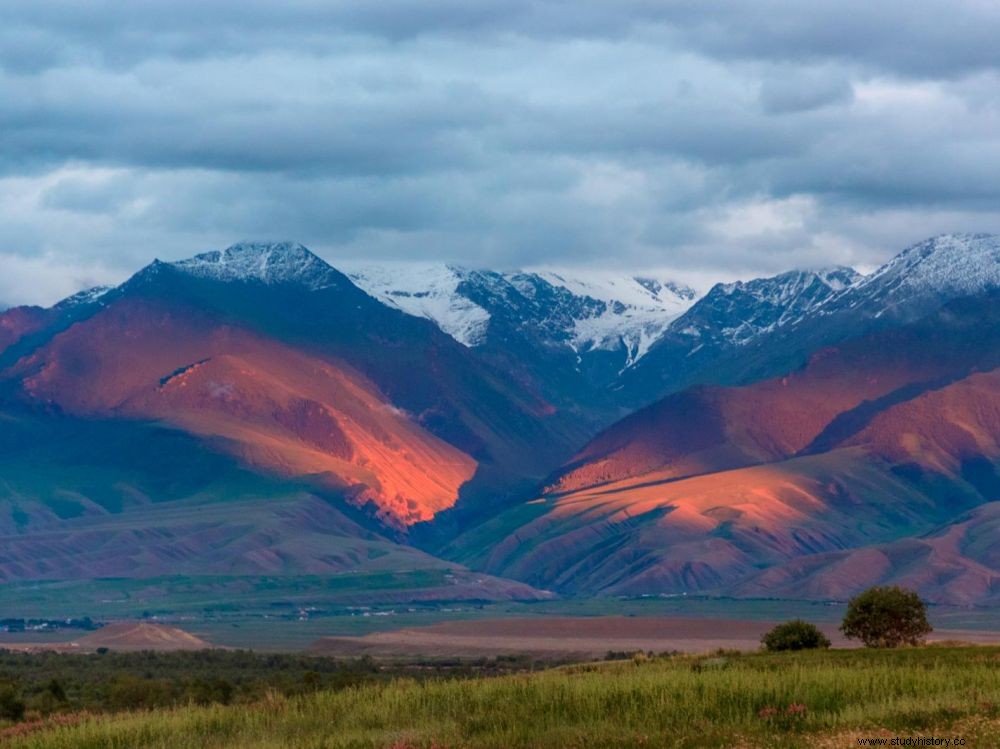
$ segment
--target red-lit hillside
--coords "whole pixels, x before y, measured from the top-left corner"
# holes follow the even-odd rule
[[[20,340],[25,336],[40,330],[52,316],[51,312],[38,307],[16,307],[3,311],[0,315],[0,353]]]
[[[995,368],[1000,332],[996,299],[985,297],[956,305],[921,323],[861,338],[815,356],[804,369],[786,377],[741,388],[698,388],[673,396],[625,420],[598,437],[539,498],[462,535],[446,550],[471,564],[538,585],[573,592],[592,590],[629,595],[705,591],[838,598],[872,580],[908,579],[899,566],[897,545],[880,573],[848,579],[844,571],[867,557],[859,549],[928,533],[1000,494],[1000,371]],[[974,582],[948,598],[930,573],[911,577],[940,600],[966,601],[987,598],[996,560],[970,548],[946,558]],[[943,575],[940,541],[920,541],[913,548],[936,549],[935,568]]]
[[[818,351],[802,369],[777,378],[742,387],[696,387],[668,397],[620,421],[590,442],[553,480],[547,492],[556,494],[655,472],[666,478],[680,478],[788,458],[810,449],[815,440],[830,442],[827,433],[840,434],[868,413],[965,374],[975,367],[996,361],[993,345],[1000,344],[1000,335],[994,329],[977,327],[975,316],[966,323],[940,324],[937,317],[920,324],[886,331]]]
[[[284,476],[314,475],[350,493],[357,502],[372,501],[386,518],[405,524],[428,519],[457,500],[459,489],[475,473],[476,461],[425,430],[383,397],[369,380],[343,363],[316,358],[238,327],[221,325],[194,310],[125,298],[61,334],[13,368],[10,374],[21,378],[24,396],[33,402],[53,405],[73,416],[156,419],[201,436],[263,471]]]
[[[524,384],[510,382],[432,324],[389,308],[361,292],[344,276],[298,244],[247,244],[173,264],[155,262],[119,288],[76,298],[49,310],[14,309],[1,316],[4,348],[0,362],[0,387],[12,403],[77,417],[158,421],[206,439],[206,447],[236,455],[244,464],[271,475],[289,478],[311,477],[357,505],[373,504],[377,514],[396,528],[429,519],[467,495],[473,500],[536,481],[566,457],[583,435],[573,415],[559,413]]]

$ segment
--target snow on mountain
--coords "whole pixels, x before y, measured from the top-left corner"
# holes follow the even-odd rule
[[[867,278],[848,268],[788,272],[769,278],[717,284],[701,298],[691,289],[665,278],[550,268],[502,272],[469,269],[444,263],[339,263],[353,283],[384,304],[429,320],[466,347],[513,345],[514,337],[537,350],[570,352],[582,368],[589,353],[614,352],[607,361],[622,369],[631,368],[652,350],[663,349],[648,365],[661,369],[706,347],[743,346],[773,332],[812,324],[827,318],[831,326],[851,328],[865,320],[912,318],[933,309],[953,297],[1000,287],[1000,237],[983,234],[952,234],[932,238],[908,248]],[[227,281],[254,281],[267,284],[300,283],[310,289],[324,289],[344,282],[340,273],[299,243],[245,242],[169,264],[152,264],[148,273],[168,265],[191,275]],[[63,305],[84,304],[99,300],[107,289],[95,289],[70,297]]]
[[[115,288],[108,286],[98,286],[92,288],[83,290],[59,302],[56,306],[57,308],[64,309],[90,304],[98,301],[104,297]]]
[[[674,320],[684,313],[696,301],[697,295],[694,290],[671,280],[617,275],[612,274],[543,270],[533,274],[553,285],[562,287],[579,297],[584,297],[604,302],[604,308],[595,314],[581,317],[575,320],[572,345],[578,350],[601,350],[612,349],[623,343],[628,353],[626,366],[630,366],[644,356],[650,346]]]
[[[465,269],[454,265],[405,263],[359,264],[338,263],[357,285],[373,296],[408,313],[429,319],[465,346],[479,346],[485,341],[491,320],[497,315],[518,320],[521,328],[530,328],[533,336],[551,345],[567,345],[577,352],[625,348],[627,366],[640,358],[667,326],[696,300],[695,291],[668,280],[610,274],[569,272],[555,270],[498,272]]]
[[[1000,236],[987,234],[948,234],[932,238],[909,247],[873,273],[826,304],[822,312],[830,313],[844,309],[863,309],[874,318],[902,315],[908,317],[925,312],[952,298],[1000,288]]]
[[[469,272],[455,266],[444,264],[388,263],[379,265],[348,263],[337,263],[353,282],[373,297],[408,314],[428,319],[436,323],[440,329],[464,345],[470,347],[482,342],[490,318],[490,313],[458,292],[458,287]]]
[[[854,334],[878,320],[911,320],[928,313],[954,298],[1000,288],[1000,237],[986,234],[949,234],[928,239],[904,250],[872,274],[863,277],[848,267],[808,272],[794,271],[766,279],[717,285],[689,313],[675,324],[676,330],[686,325],[688,317],[708,320],[725,341],[741,345],[779,328],[827,326],[833,331],[843,327],[843,335]],[[686,332],[702,332],[696,324]]]
[[[258,281],[269,285],[296,282],[316,290],[336,285],[339,274],[324,261],[300,244],[291,242],[244,242],[232,245],[224,250],[207,252],[188,259],[170,263],[175,268],[191,275],[225,281]]]
[[[792,271],[772,277],[716,285],[684,315],[671,326],[671,332],[681,336],[700,339],[703,345],[709,342],[731,345],[743,345],[759,336],[806,318],[829,300],[858,283],[863,277],[851,268],[835,267],[812,271]]]

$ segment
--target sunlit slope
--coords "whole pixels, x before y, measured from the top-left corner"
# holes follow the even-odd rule
[[[12,369],[20,379],[26,399],[56,406],[63,412],[79,416],[155,419],[213,440],[216,446],[243,459],[247,464],[278,476],[320,475],[337,488],[349,490],[358,502],[371,501],[385,517],[404,523],[427,518],[457,500],[459,487],[475,473],[476,461],[419,426],[383,397],[371,382],[347,365],[311,356],[238,327],[219,324],[193,310],[125,298],[86,321],[67,330]]]
[[[1000,502],[991,502],[959,517],[954,521],[921,536],[854,549],[808,556],[765,570],[734,587],[733,593],[746,596],[771,596],[793,598],[845,598],[859,589],[873,585],[899,585],[919,590],[926,600],[936,603],[958,605],[996,605],[1000,598]]]
[[[537,594],[525,585],[464,572],[461,566],[432,557],[385,535],[372,519],[344,504],[339,494],[315,484],[268,477],[242,467],[234,458],[205,448],[203,442],[183,432],[144,422],[42,417],[35,413],[6,411],[0,415],[0,583],[105,579],[152,580],[169,577],[175,589],[187,577],[195,587],[215,586],[238,598],[241,587],[264,576],[282,580],[281,589],[299,589],[303,595],[322,595],[325,579],[401,575],[399,588],[390,592],[401,600],[467,597],[484,599],[532,597]],[[167,588],[151,582],[143,594],[158,606],[170,606]]]
[[[862,338],[817,354],[806,368],[782,378],[743,388],[697,389],[673,396],[608,430],[535,499],[459,536],[444,552],[492,572],[572,593],[596,591],[619,594],[710,592],[840,598],[874,580],[907,579],[937,599],[966,602],[991,599],[996,562],[978,546],[965,544],[960,553],[919,537],[952,524],[979,505],[1000,498],[1000,370],[992,369],[998,350],[995,300],[990,297],[964,302],[915,325]],[[903,549],[934,555],[919,575],[910,575],[900,560]],[[871,575],[852,575],[853,565],[863,565],[868,553],[891,559],[866,569]],[[949,592],[948,575],[964,580]],[[877,544],[879,552],[855,552]]]
[[[462,537],[449,549],[463,560],[490,571],[569,592],[597,591],[619,594],[670,593],[719,590],[760,569],[811,554],[860,546],[878,539],[890,539],[925,532],[957,510],[971,507],[983,500],[973,486],[957,483],[947,503],[938,502],[931,487],[916,486],[856,448],[765,465],[675,480],[661,474],[650,474],[561,495],[550,495],[500,517]]]
[[[918,323],[860,338],[816,352],[804,368],[773,379],[742,387],[697,387],[670,396],[620,421],[592,440],[552,479],[550,491],[563,492],[658,471],[666,477],[683,477],[788,458],[815,447],[812,443],[835,444],[826,432],[843,435],[887,407],[966,376],[977,369],[991,369],[1000,363],[1000,299],[992,295],[960,300]]]
[[[474,506],[532,484],[556,467],[585,436],[580,418],[560,412],[535,393],[531,383],[514,382],[478,360],[470,351],[430,323],[382,305],[300,245],[244,244],[174,264],[155,262],[120,287],[68,300],[49,310],[19,309],[0,314],[0,401],[93,419],[158,420],[207,440],[207,449],[227,451],[255,470],[283,478],[312,477],[398,528],[429,519],[461,500]]]

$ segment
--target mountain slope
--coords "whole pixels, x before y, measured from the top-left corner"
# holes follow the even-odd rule
[[[859,590],[874,585],[899,585],[919,591],[924,599],[934,603],[956,605],[995,605],[1000,602],[1000,546],[995,542],[1000,534],[1000,502],[991,502],[967,513],[953,521],[925,535],[854,549],[806,556],[755,574],[734,588],[733,593],[751,597],[761,595],[803,599],[818,598],[845,599]]]
[[[410,314],[433,320],[441,329],[475,351],[476,356],[563,411],[574,413],[590,427],[605,426],[623,413],[608,385],[625,369],[637,362],[673,319],[690,306],[696,295],[691,289],[666,280],[639,277],[570,274],[559,271],[503,273],[444,265],[348,265],[350,278],[375,297]]]
[[[474,573],[400,543],[370,518],[343,502],[340,494],[310,482],[261,476],[182,431],[130,420],[93,420],[7,409],[0,413],[0,583],[12,584],[22,581],[83,581],[100,579],[92,605],[103,605],[102,585],[154,607],[170,610],[177,596],[215,606],[220,599],[239,604],[250,590],[264,605],[292,594],[316,603],[335,597],[352,586],[375,586],[387,600],[432,600],[533,598],[543,595],[525,585]],[[21,587],[11,593],[33,598],[39,594]],[[53,588],[57,597],[68,583],[58,582]]]
[[[828,301],[860,280],[861,276],[850,268],[831,268],[817,271],[794,271],[767,278],[716,285],[687,311],[669,325],[651,347],[647,356],[632,368],[622,373],[616,388],[627,402],[641,405],[670,392],[697,382],[733,384],[739,381],[738,371],[726,362],[754,342],[811,317]]]
[[[623,372],[616,386],[624,402],[640,406],[695,383],[738,385],[772,377],[802,366],[815,351],[872,331],[889,329],[921,319],[954,299],[1000,289],[1000,236],[981,234],[953,234],[932,238],[906,249],[871,275],[862,277],[846,268],[811,274],[795,272],[743,284],[718,285],[684,315],[676,320],[636,366]]]
[[[544,495],[533,503],[510,511],[453,542],[444,552],[472,566],[561,592],[630,595],[722,591],[754,572],[813,553],[842,549],[923,532],[950,516],[932,498],[856,450],[676,479],[658,472],[558,495]],[[968,489],[953,503],[966,510],[982,499]]]
[[[670,397],[621,422],[594,440],[537,499],[512,509],[457,538],[444,552],[482,569],[568,592],[599,591],[618,594],[673,593],[704,590],[769,595],[770,580],[777,591],[807,591],[815,597],[840,596],[844,581],[818,573],[808,560],[821,553],[834,560],[850,557],[851,550],[923,534],[1000,495],[1000,294],[956,300],[934,315],[901,328],[878,332],[821,352],[804,369],[781,378],[740,388],[696,388]]]
[[[405,524],[428,519],[457,500],[459,488],[474,475],[477,461],[429,433],[404,415],[361,375],[342,365],[312,357],[235,327],[214,325],[212,319],[183,308],[124,298],[88,320],[69,329],[10,370],[20,381],[26,401],[56,405],[61,412],[78,416],[153,419],[207,438],[250,464],[280,476],[327,476],[332,486],[351,492],[357,502],[372,501],[382,515]],[[122,351],[122,334],[127,338],[127,351]]]
[[[560,472],[553,484],[553,490],[566,491],[658,470],[675,478],[792,457],[823,441],[823,431],[855,422],[873,410],[941,383],[964,377],[976,368],[991,368],[1000,363],[1000,306],[995,295],[955,301],[940,312],[908,326],[880,332],[816,352],[805,367],[781,377],[741,387],[700,386],[670,396],[627,417],[596,437]]]
[[[52,316],[50,312],[38,307],[16,307],[3,311],[0,315],[0,353],[15,344],[26,336],[43,328]]]
[[[0,379],[10,398],[89,418],[157,419],[210,439],[213,447],[235,454],[250,465],[280,476],[315,475],[359,504],[371,502],[384,520],[403,525],[427,519],[455,502],[477,480],[490,491],[543,475],[582,433],[546,403],[509,385],[433,325],[382,306],[354,286],[347,278],[297,244],[243,244],[174,264],[155,262],[117,289],[81,301],[71,300],[16,328],[3,355],[7,367]]]

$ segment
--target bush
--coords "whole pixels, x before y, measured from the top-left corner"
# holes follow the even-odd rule
[[[814,625],[799,619],[795,619],[778,625],[765,634],[760,640],[767,651],[794,651],[810,649],[829,648],[831,644],[829,639]]]
[[[52,678],[46,687],[46,692],[51,695],[52,699],[60,703],[68,701],[67,700],[65,689],[58,679]]]
[[[196,679],[188,687],[188,698],[197,704],[204,705],[213,703],[228,704],[232,701],[235,688],[228,680],[219,677],[204,679]]]
[[[128,674],[121,674],[111,680],[107,687],[107,704],[116,710],[126,710],[149,709],[172,704],[172,692],[171,683],[165,680],[141,678]]]
[[[847,638],[859,639],[868,647],[884,647],[893,648],[902,645],[918,645],[933,630],[926,618],[926,607],[916,592],[895,586],[887,587],[876,586],[867,590],[850,600],[847,611],[840,629]]]
[[[24,702],[20,699],[14,687],[10,685],[0,685],[0,720],[19,721],[24,717],[26,707]]]

